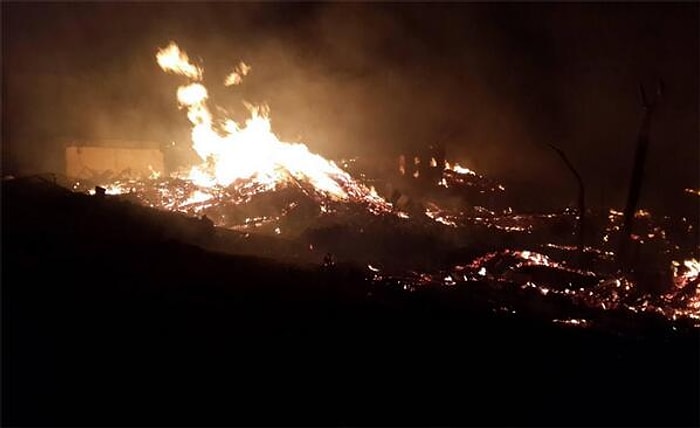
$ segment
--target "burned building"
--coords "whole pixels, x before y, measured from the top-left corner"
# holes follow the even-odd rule
[[[165,171],[163,152],[153,143],[140,143],[119,141],[115,142],[104,142],[73,143],[65,147],[65,172],[68,177],[98,181],[102,180],[135,179],[162,175]]]

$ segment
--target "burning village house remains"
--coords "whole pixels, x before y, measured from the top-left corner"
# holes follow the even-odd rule
[[[519,213],[509,206],[506,187],[450,160],[443,140],[412,153],[403,153],[393,161],[390,173],[374,182],[344,160],[337,164],[309,151],[303,143],[281,141],[272,131],[268,107],[246,104],[249,116],[244,123],[216,118],[209,106],[209,93],[203,82],[204,70],[193,62],[174,42],[157,52],[156,60],[162,70],[182,77],[183,83],[177,90],[177,101],[191,123],[192,147],[202,162],[167,175],[158,151],[131,151],[70,146],[66,151],[68,174],[76,179],[72,190],[95,193],[95,185],[105,189],[106,195],[129,199],[148,206],[209,219],[219,228],[247,235],[263,235],[299,243],[308,253],[306,260],[317,260],[329,253],[366,267],[367,280],[408,292],[424,287],[482,287],[496,292],[503,298],[493,309],[501,312],[534,311],[551,301],[567,309],[547,311],[552,321],[581,328],[597,324],[596,314],[614,311],[631,316],[655,316],[700,327],[700,267],[697,225],[690,220],[656,216],[631,204],[631,214],[611,209],[601,212],[569,209],[546,213]],[[222,83],[236,88],[254,68],[241,61]],[[627,238],[630,263],[621,264],[617,254],[620,242],[627,242]],[[99,172],[130,169],[140,173],[107,178]],[[526,295],[540,303],[521,306],[508,296]],[[411,245],[417,245],[424,258],[406,257]],[[678,197],[698,198],[698,190],[688,189]],[[585,217],[586,229],[578,225]]]

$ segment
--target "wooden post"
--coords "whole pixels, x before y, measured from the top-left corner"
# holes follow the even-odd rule
[[[578,210],[577,233],[577,247],[581,261],[583,261],[583,254],[585,246],[585,215],[586,211],[585,204],[585,187],[581,176],[562,150],[552,144],[547,143],[547,145],[555,151],[566,165],[567,167],[574,176],[578,185]]]
[[[626,205],[624,211],[623,223],[618,252],[618,260],[624,265],[628,264],[629,240],[631,233],[634,220],[634,216],[639,199],[643,182],[644,170],[650,139],[649,135],[650,131],[651,116],[655,109],[657,102],[663,91],[663,83],[660,79],[656,92],[650,101],[647,97],[643,85],[640,84],[640,93],[643,109],[643,115],[636,147],[632,172]]]

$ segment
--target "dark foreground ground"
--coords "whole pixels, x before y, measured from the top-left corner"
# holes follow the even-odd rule
[[[173,216],[148,211],[111,200],[66,193],[44,182],[4,181],[2,191],[2,425],[286,425],[513,425],[698,426],[700,394],[698,331],[676,335],[661,327],[630,334],[564,328],[534,320],[503,318],[481,309],[481,303],[447,291],[405,294],[372,286],[351,268],[328,272],[313,268],[294,267],[260,259],[209,252],[191,243],[196,233],[176,225]]]

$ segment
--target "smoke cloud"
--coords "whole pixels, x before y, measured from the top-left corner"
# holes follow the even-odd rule
[[[62,170],[63,144],[74,140],[111,145],[116,141],[178,149],[174,162],[187,161],[190,127],[174,96],[181,79],[158,70],[155,51],[174,39],[204,71],[204,82],[211,91],[212,101],[238,121],[246,114],[242,101],[270,104],[273,129],[286,141],[301,139],[311,150],[328,157],[360,157],[393,167],[397,155],[443,139],[450,159],[505,182],[526,207],[561,207],[575,201],[575,185],[563,164],[545,144],[552,143],[564,150],[586,181],[590,205],[623,205],[642,111],[637,88],[641,81],[651,89],[657,77],[663,77],[667,89],[652,123],[651,145],[642,204],[657,209],[672,209],[687,200],[683,187],[700,187],[698,116],[699,37],[697,4],[385,4],[93,3],[39,4],[3,3],[3,170],[10,174]],[[225,78],[241,60],[253,68],[239,85],[224,86]]]

